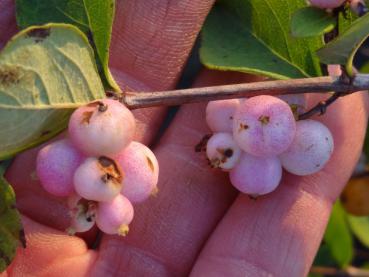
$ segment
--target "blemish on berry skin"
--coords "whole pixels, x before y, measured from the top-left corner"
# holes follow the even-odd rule
[[[225,163],[229,160],[228,159],[232,157],[234,152],[233,150],[229,148],[225,149],[221,148],[216,148],[217,152],[222,156],[219,158],[215,158],[217,159],[216,166],[216,167],[220,167],[220,165]]]
[[[90,122],[90,120],[93,114],[93,112],[84,112],[82,115],[81,124],[89,124]]]
[[[100,106],[98,105],[104,104],[100,101],[96,101],[89,103],[85,106],[87,107],[91,107],[94,108]]]
[[[213,168],[219,168],[221,164],[221,160],[217,158],[213,158],[215,159],[209,160],[210,167]]]
[[[227,158],[231,158],[233,155],[233,150],[229,148],[224,150],[224,154]]]
[[[108,110],[108,105],[104,104],[106,103],[100,102],[99,101],[99,106],[98,111],[100,112],[104,112]]]
[[[108,105],[101,101],[95,101],[93,102],[92,102],[86,105],[86,107],[90,107],[94,108],[98,107],[98,111],[100,112],[104,112],[108,110]]]
[[[250,127],[248,125],[240,123],[238,131],[239,132],[243,131],[248,129]]]
[[[152,172],[154,172],[154,165],[151,159],[147,156],[146,157],[148,165]]]
[[[105,156],[102,156],[98,158],[98,164],[103,172],[106,173],[102,176],[102,180],[105,182],[111,180],[118,183],[122,183],[123,175],[121,170],[114,160],[109,158]]]
[[[308,146],[305,150],[305,152],[309,151],[310,150],[314,147],[314,144],[312,144]]]
[[[264,125],[268,124],[270,120],[270,117],[268,116],[261,115],[263,116],[260,116],[258,120]]]

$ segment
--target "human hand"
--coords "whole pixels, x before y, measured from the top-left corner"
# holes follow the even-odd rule
[[[331,160],[321,172],[307,177],[298,177],[284,173],[282,184],[276,191],[255,201],[237,193],[230,184],[225,174],[209,169],[201,155],[194,152],[194,147],[208,130],[204,121],[205,104],[184,105],[154,150],[160,164],[159,195],[135,207],[135,217],[127,237],[103,235],[100,246],[97,250],[89,249],[95,239],[96,230],[78,237],[69,237],[63,231],[68,225],[68,217],[65,202],[44,192],[36,180],[30,177],[34,171],[37,149],[30,150],[17,157],[6,175],[17,193],[17,204],[22,214],[28,244],[26,249],[19,249],[15,260],[3,276],[182,276],[192,272],[193,276],[301,276],[306,275],[320,243],[332,204],[344,186],[359,156],[366,127],[367,113],[366,98],[365,94],[355,94],[339,100],[329,108],[327,114],[322,119],[334,134],[335,150]],[[214,1],[163,1],[128,0],[118,1],[111,50],[111,70],[121,87],[128,90],[161,90],[173,88],[204,19]],[[152,141],[165,114],[165,108],[135,110],[139,123],[137,139],[147,143]],[[0,48],[15,30],[13,2],[9,0],[0,0]],[[249,81],[251,77],[241,74],[203,71],[195,82],[198,86]]]

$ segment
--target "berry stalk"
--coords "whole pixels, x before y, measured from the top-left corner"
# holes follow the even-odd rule
[[[316,93],[339,92],[344,95],[359,91],[369,90],[369,74],[357,74],[350,80],[340,77],[317,77],[300,79],[280,80],[266,81],[218,86],[154,92],[136,93],[130,92],[125,95],[122,101],[127,107],[131,109],[144,108],[156,106],[172,106],[198,102],[257,96],[262,95],[278,95],[291,94]]]

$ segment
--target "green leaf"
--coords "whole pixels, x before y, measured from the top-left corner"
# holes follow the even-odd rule
[[[0,54],[0,160],[12,156],[21,151],[43,142],[58,133],[66,127],[69,116],[74,109],[93,100],[105,97],[104,90],[97,72],[94,61],[93,52],[86,37],[75,26],[64,24],[50,24],[40,27],[31,27],[19,33],[8,43]]]
[[[359,18],[349,7],[346,7],[344,11],[340,11],[338,14],[338,30],[339,34],[341,34],[349,28],[355,20]]]
[[[315,51],[323,45],[322,39],[318,38],[303,39],[293,37],[290,33],[290,20],[294,12],[301,8],[306,6],[306,2],[302,0],[228,0],[219,2],[210,13],[203,28],[202,37],[202,45],[200,49],[200,59],[205,66],[212,69],[237,71],[258,74],[280,79],[297,78],[321,75],[321,69]]]
[[[356,52],[359,47],[369,35],[369,13],[358,19],[344,32],[337,38],[322,48],[317,51],[317,53],[323,63],[328,64],[339,64],[346,65],[346,70],[351,76],[353,73],[352,65],[354,56]]]
[[[350,226],[353,233],[358,239],[361,243],[367,247],[369,247],[369,217],[367,216],[353,216],[348,214],[348,221]]]
[[[103,79],[104,83],[110,86],[114,91],[120,92],[120,88],[116,83],[111,74],[108,67],[109,59],[109,49],[111,38],[112,28],[115,11],[115,0],[83,0],[88,19],[88,24],[90,29],[92,33],[94,42],[99,59],[100,64],[101,63],[105,78]]]
[[[16,0],[16,8],[17,22],[19,27],[24,28],[34,25],[40,25],[52,22],[73,24],[79,28],[87,35],[92,37],[96,53],[96,60],[100,70],[102,79],[107,88],[120,92],[120,89],[114,80],[108,68],[109,54],[109,47],[111,39],[112,26],[115,12],[115,0],[52,0],[48,1],[42,0]]]
[[[297,10],[293,15],[291,21],[291,31],[293,36],[298,37],[307,37],[320,36],[326,33],[331,31],[335,28],[336,22],[335,18],[324,10],[312,7],[307,7]]]
[[[0,273],[4,271],[11,262],[15,256],[16,251],[17,247],[21,245],[25,248],[25,240],[24,233],[21,222],[20,215],[15,206],[15,195],[13,190],[9,184],[5,179],[3,175],[7,166],[7,164],[1,161],[0,166]]]
[[[324,236],[324,240],[330,250],[333,257],[340,266],[343,267],[347,266],[351,261],[353,257],[353,241],[352,237],[347,220],[347,215],[339,201],[337,201],[333,207],[332,213]]]

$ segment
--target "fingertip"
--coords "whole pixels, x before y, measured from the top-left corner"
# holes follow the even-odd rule
[[[86,243],[82,239],[73,236],[69,236],[62,232],[40,224],[25,216],[22,216],[22,221],[25,232],[27,248],[18,248],[16,256],[9,268],[7,270],[8,276],[86,276],[80,274],[86,274],[94,262],[96,261],[97,255],[94,251],[88,250]]]

